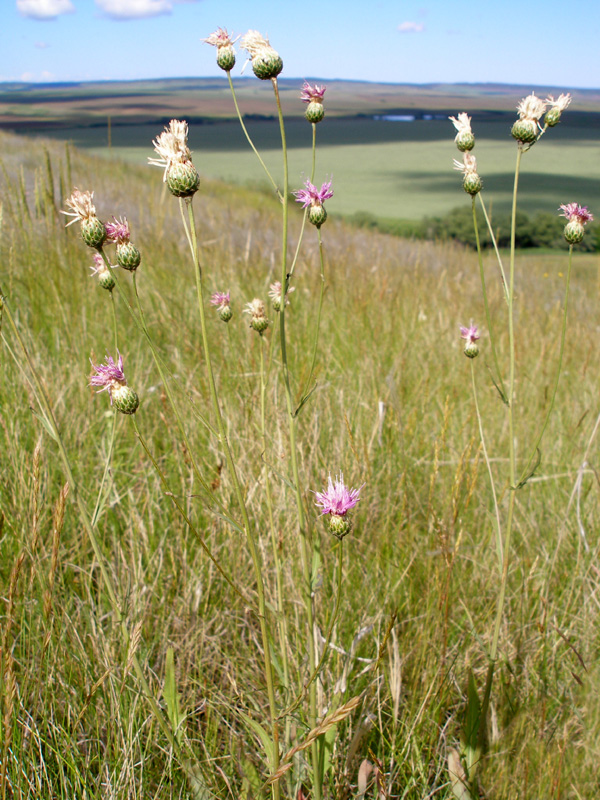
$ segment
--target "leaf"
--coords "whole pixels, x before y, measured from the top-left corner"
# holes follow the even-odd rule
[[[467,708],[465,721],[463,731],[463,743],[467,772],[470,778],[472,779],[481,755],[479,730],[484,721],[481,714],[481,706],[477,688],[473,672],[469,669],[469,674],[467,694]]]
[[[448,754],[448,769],[452,791],[457,800],[472,800],[472,796],[468,788],[467,781],[467,775],[462,765],[459,752],[455,748],[450,748]]]
[[[238,709],[238,713],[248,728],[258,736],[264,748],[269,767],[273,762],[273,744],[270,736],[261,725],[244,712]]]
[[[171,646],[167,650],[165,668],[165,678],[163,690],[163,694],[167,707],[168,717],[173,731],[178,743],[181,745],[183,732],[182,727],[183,717],[181,713],[180,700],[176,688],[174,661],[174,651]]]
[[[56,433],[46,418],[34,409],[30,408],[32,413],[40,422],[52,439],[56,442],[58,442],[58,439]]]

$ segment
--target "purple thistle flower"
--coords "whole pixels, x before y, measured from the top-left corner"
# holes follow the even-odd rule
[[[476,341],[480,339],[480,335],[478,331],[478,326],[472,324],[468,327],[462,326],[460,328],[461,334],[461,338],[466,339],[467,345],[471,345],[476,343]]]
[[[314,86],[310,84],[305,80],[301,91],[300,98],[304,103],[317,102],[322,102],[326,87],[315,84]]]
[[[108,390],[112,405],[113,399],[113,391],[121,387],[127,386],[127,382],[124,375],[123,368],[123,358],[117,349],[118,357],[117,364],[110,355],[106,355],[105,360],[106,364],[97,365],[90,359],[91,366],[97,373],[90,377],[90,386],[99,387],[98,392]]]
[[[309,180],[305,180],[305,188],[292,193],[296,198],[296,202],[303,203],[302,208],[306,208],[309,206],[322,206],[323,202],[333,196],[333,190],[331,190],[332,181],[324,183],[319,191]]]
[[[211,296],[210,303],[220,308],[228,307],[230,304],[230,293],[229,291],[225,293],[220,292],[216,292]]]
[[[359,494],[364,485],[356,489],[349,489],[345,486],[342,473],[340,473],[339,478],[337,476],[334,484],[330,474],[328,478],[328,486],[326,491],[313,493],[317,499],[315,505],[320,506],[321,510],[321,515],[329,514],[337,516],[345,516],[349,510],[356,506],[360,499]]]
[[[107,241],[112,243],[123,244],[128,243],[130,239],[130,231],[126,216],[119,220],[113,216],[114,223],[106,221],[105,226],[107,233]]]
[[[90,265],[91,275],[99,274],[107,270],[103,257],[97,252],[92,255],[95,265]]]
[[[559,209],[561,215],[568,219],[571,222],[578,222],[584,226],[587,222],[593,221],[594,217],[589,211],[587,207],[583,207],[576,203],[569,203],[571,204],[561,205]]]

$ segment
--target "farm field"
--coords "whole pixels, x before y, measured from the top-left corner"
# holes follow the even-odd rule
[[[329,213],[349,216],[362,211],[380,218],[413,220],[442,215],[467,201],[452,163],[454,128],[446,117],[463,109],[472,112],[479,171],[484,180],[484,193],[495,211],[506,211],[510,205],[515,149],[510,133],[516,104],[527,91],[524,87],[412,87],[358,84],[339,81],[328,87],[326,121],[318,127],[317,182],[333,177],[335,193]],[[88,85],[0,91],[0,124],[22,132],[55,136],[111,160],[145,163],[152,152],[151,143],[172,115],[190,120],[190,141],[202,176],[245,185],[267,185],[261,166],[251,152],[237,122],[231,119],[233,105],[225,82],[179,82],[168,92],[164,82]],[[520,182],[524,208],[528,213],[555,212],[558,204],[576,200],[593,208],[600,206],[600,119],[598,93],[591,91],[574,92],[574,102],[562,121],[526,157]],[[256,144],[277,181],[281,178],[279,131],[268,92],[256,82],[241,81],[239,101]],[[298,99],[298,82],[286,82],[282,92],[284,109],[293,113],[288,128],[292,187],[299,188],[310,172],[311,127],[301,118],[302,106]],[[386,121],[372,116],[415,117],[414,121]],[[111,145],[108,149],[108,115],[111,119],[110,133]]]

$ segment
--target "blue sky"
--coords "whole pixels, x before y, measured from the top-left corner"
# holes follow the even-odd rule
[[[367,80],[397,83],[464,82],[494,82],[574,88],[596,88],[600,86],[600,5],[596,1],[575,5],[559,0],[458,2],[454,0],[419,0],[415,3],[398,0],[313,0],[307,3],[290,0],[0,0],[0,81],[64,81],[222,75],[215,64],[215,50],[201,41],[219,26],[238,34],[254,28],[268,37],[285,62],[282,77]],[[242,66],[242,55],[233,74]]]

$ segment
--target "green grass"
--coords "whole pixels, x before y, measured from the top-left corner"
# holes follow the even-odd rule
[[[484,319],[476,258],[457,246],[405,241],[346,226],[332,214],[324,229],[327,282],[316,391],[300,416],[298,449],[307,508],[329,473],[342,470],[349,484],[366,483],[344,554],[344,610],[334,630],[335,649],[322,676],[318,713],[363,692],[361,705],[332,736],[330,798],[355,797],[360,762],[379,760],[390,796],[451,798],[446,767],[447,748],[457,743],[465,710],[468,671],[483,685],[498,580],[488,479],[481,457],[467,361],[461,353],[458,325]],[[74,504],[68,499],[63,526],[52,518],[64,477],[54,443],[44,432],[18,344],[3,319],[0,358],[0,486],[3,684],[3,761],[6,766],[6,797],[169,798],[189,796],[184,780],[139,690]],[[558,397],[535,478],[518,493],[514,548],[486,760],[480,778],[489,798],[589,798],[596,792],[599,737],[597,563],[600,516],[595,472],[596,442],[587,450],[599,409],[597,386],[600,358],[595,342],[599,280],[597,256],[575,256],[568,340]],[[152,333],[177,382],[173,384],[183,409],[189,394],[202,409],[208,407],[192,276],[175,200],[164,193],[159,170],[92,157],[53,142],[23,148],[23,138],[1,135],[3,166],[0,284],[47,388],[88,509],[93,509],[106,461],[112,418],[107,399],[88,388],[89,358],[113,351],[109,299],[88,274],[90,252],[57,212],[72,185],[93,190],[100,217],[127,214],[143,257],[138,283]],[[264,722],[266,704],[256,617],[220,578],[164,493],[126,418],[119,419],[106,499],[96,529],[132,626],[140,626],[139,657],[156,696],[162,697],[167,647],[174,647],[177,686],[186,718],[186,740],[199,761],[203,786],[196,797],[251,798],[267,773],[259,741],[244,725],[240,711]],[[260,539],[267,587],[272,598],[274,577],[263,488],[271,478],[277,537],[284,568],[288,645],[296,688],[305,680],[305,642],[292,493],[284,480],[288,442],[276,335],[266,334],[274,358],[269,393],[269,451],[264,461],[257,418],[259,342],[240,310],[278,277],[279,221],[277,203],[264,194],[206,179],[195,203],[209,290],[231,289],[235,317],[227,327],[211,316],[210,329],[229,432]],[[205,510],[151,357],[117,297],[120,342],[129,380],[142,399],[137,421],[170,484],[225,569],[243,586],[254,587],[244,540]],[[561,255],[529,253],[518,258],[516,308],[518,345],[517,422],[518,459],[524,459],[547,403],[556,364],[566,261]],[[307,378],[319,282],[316,237],[310,229],[298,270],[288,319],[294,392]],[[474,366],[488,446],[499,485],[506,485],[507,418],[489,379],[485,338]],[[204,474],[226,504],[233,503],[231,482],[217,445],[188,411],[185,423]],[[324,630],[332,608],[335,545],[315,516],[315,539],[322,553],[315,599],[319,629]],[[491,257],[487,262],[493,317],[504,325],[505,307]],[[299,742],[308,730],[302,708],[292,720]],[[526,159],[532,165],[549,143],[543,141]],[[584,457],[589,464],[569,506]],[[499,337],[501,363],[506,366],[507,340]],[[301,221],[292,216],[292,248]],[[585,551],[578,524],[582,524],[591,552]]]

